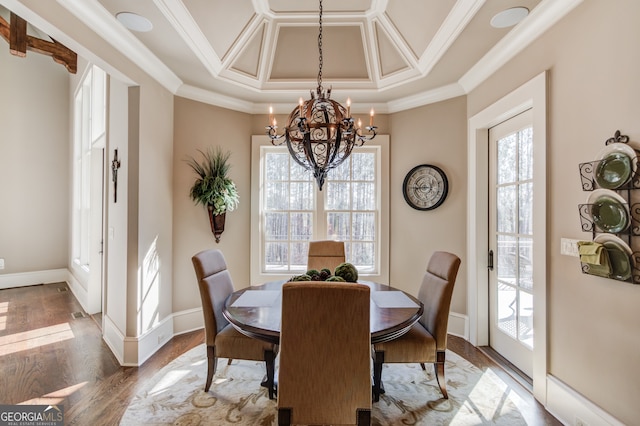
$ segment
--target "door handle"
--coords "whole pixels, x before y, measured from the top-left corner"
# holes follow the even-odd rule
[[[488,257],[488,268],[491,272],[494,268],[494,254],[493,250],[489,250]]]

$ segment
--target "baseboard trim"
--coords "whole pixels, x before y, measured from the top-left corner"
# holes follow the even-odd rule
[[[136,338],[137,344],[137,357],[135,361],[140,365],[141,365],[154,354],[156,351],[173,338],[173,326],[174,314],[168,316],[157,324],[156,326]],[[128,339],[124,339],[126,344]],[[135,362],[132,358],[131,362]],[[125,361],[129,361],[126,358]]]
[[[469,340],[469,317],[466,315],[453,312],[450,312],[449,316],[447,333],[463,338],[467,341]]]
[[[124,365],[124,345],[125,337],[111,319],[108,315],[104,315],[103,339],[112,352],[116,358],[120,365]]]
[[[597,425],[624,426],[624,424],[602,409],[585,397],[552,375],[547,375],[547,404],[546,409],[561,422],[566,425]]]
[[[173,313],[173,335],[175,336],[204,328],[204,318],[202,308],[195,308]]]
[[[87,312],[88,300],[88,295],[87,291],[69,270],[66,270],[67,274],[66,281],[68,284],[70,289],[82,307],[85,312]]]
[[[172,328],[172,317],[168,316],[155,327],[142,335],[137,337],[125,337],[110,319],[105,318],[105,326],[103,334],[103,338],[110,349],[114,354],[120,365],[128,367],[139,367],[154,354],[173,337]]]
[[[126,337],[118,328],[109,317],[105,315],[103,339],[121,365],[129,367],[139,367],[159,350],[165,344],[175,336],[203,328],[202,308],[196,308],[175,313],[168,316],[153,328],[138,337]]]
[[[69,274],[68,269],[64,268],[56,269],[19,273],[5,274],[0,275],[0,289],[4,289],[52,283],[67,281]]]

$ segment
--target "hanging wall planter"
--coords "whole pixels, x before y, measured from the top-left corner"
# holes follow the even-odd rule
[[[214,208],[213,206],[208,206],[208,211],[211,229],[211,230],[215,237],[216,243],[219,243],[221,235],[224,231],[226,215],[226,213],[218,214],[213,214]]]
[[[223,233],[226,219],[226,212],[234,210],[238,206],[239,196],[235,184],[227,175],[230,166],[228,162],[231,152],[224,152],[218,147],[211,147],[207,152],[199,151],[203,160],[199,162],[192,158],[188,159],[187,162],[199,177],[193,185],[189,193],[196,205],[201,204],[207,208],[212,233],[214,234],[217,243],[219,243],[221,234]]]

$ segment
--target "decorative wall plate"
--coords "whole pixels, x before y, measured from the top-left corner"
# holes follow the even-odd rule
[[[603,188],[614,189],[618,188],[627,183],[628,181],[636,172],[637,163],[635,150],[630,146],[624,143],[614,143],[606,146],[599,156],[599,160],[594,175],[597,185]]]
[[[608,234],[600,234],[594,238],[594,241],[602,244],[608,253],[611,269],[611,277],[620,280],[628,280],[631,276],[634,268],[633,261],[632,251],[628,245],[621,239],[614,235]]]
[[[618,233],[624,231],[628,226],[630,222],[630,217],[628,205],[625,199],[615,192],[607,189],[597,189],[592,192],[589,197],[587,203],[591,205],[590,211],[593,221],[599,229],[605,232],[612,233]]]

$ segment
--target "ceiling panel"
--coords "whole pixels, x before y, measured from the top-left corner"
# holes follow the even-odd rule
[[[456,0],[403,0],[401,1],[389,1],[387,6],[386,13],[396,30],[411,49],[416,58],[421,56],[447,16],[456,2]]]
[[[380,77],[384,78],[386,76],[402,70],[408,69],[409,65],[404,58],[398,51],[386,32],[379,23],[375,23],[375,29],[377,49],[377,55],[380,72]]]
[[[316,79],[318,72],[319,63],[318,40],[318,26],[297,27],[293,26],[283,26],[279,29],[270,80],[295,79]],[[357,26],[351,26],[323,25],[323,66],[322,71],[323,79],[369,79],[369,74],[367,69],[361,28]]]
[[[270,10],[277,13],[284,13],[317,12],[319,9],[319,4],[317,0],[268,0]],[[347,1],[341,0],[323,0],[323,11],[328,13],[335,12],[366,12],[371,6],[371,0],[351,0]]]
[[[494,0],[486,2],[469,23],[464,30],[431,71],[430,75],[431,87],[436,87],[446,84],[451,81],[457,81],[499,41],[510,32],[511,28],[492,28],[489,23],[494,15],[505,8],[509,2],[505,0]],[[541,0],[522,0],[517,4],[533,9]]]
[[[258,78],[262,49],[266,28],[266,24],[262,24],[243,49],[242,52],[232,64],[231,69],[244,73],[254,78]]]
[[[226,0],[183,0],[191,15],[221,60],[225,58],[230,49],[239,37],[250,21],[255,14],[254,8],[251,0],[233,0],[233,2]]]

